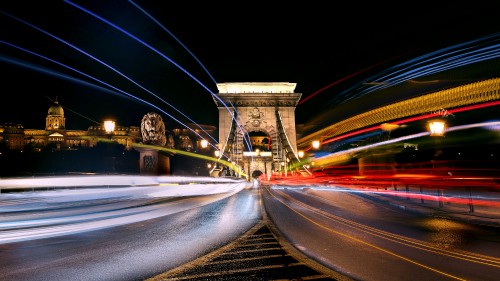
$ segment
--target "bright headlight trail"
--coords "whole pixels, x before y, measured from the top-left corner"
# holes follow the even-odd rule
[[[206,178],[206,183],[200,183],[205,178],[197,179],[169,177],[136,177],[126,176],[106,177],[72,177],[29,179],[18,179],[0,180],[0,184],[7,189],[31,188],[38,191],[30,192],[13,192],[0,194],[0,211],[3,215],[0,219],[0,244],[58,236],[128,224],[160,217],[202,206],[232,195],[249,186],[249,182],[242,180],[231,180],[215,182],[213,178]],[[57,190],[45,191],[39,191],[44,188],[57,188]],[[128,185],[131,187],[111,187]]]

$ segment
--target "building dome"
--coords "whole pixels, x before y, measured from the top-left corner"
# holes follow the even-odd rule
[[[55,104],[51,106],[48,111],[48,115],[55,115],[64,116],[64,111],[62,106],[61,105],[60,106],[56,100],[54,103]]]

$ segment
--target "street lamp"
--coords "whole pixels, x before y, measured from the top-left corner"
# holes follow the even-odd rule
[[[446,128],[446,124],[443,120],[439,119],[437,119],[429,121],[428,125],[429,133],[430,131],[430,136],[444,136],[444,135]]]
[[[304,150],[303,152],[302,150],[298,152],[298,156],[299,158],[303,158],[304,156]]]
[[[312,147],[315,149],[318,149],[320,146],[320,141],[316,140],[315,139],[312,143]]]
[[[204,139],[202,139],[201,142],[201,147],[203,148],[207,148],[208,144],[208,141]]]
[[[430,120],[428,123],[428,129],[430,133],[430,136],[444,136],[446,129],[446,123],[444,119],[445,118],[449,116],[454,114],[450,114],[446,109],[442,109],[435,112],[433,113],[436,115],[442,116],[436,119]]]
[[[115,121],[109,120],[105,120],[104,123],[104,128],[107,136],[110,140],[112,139],[112,135],[115,129]],[[116,157],[114,155],[113,157],[113,152],[109,146],[108,148],[109,153],[111,153],[110,159],[111,163],[111,172],[115,172],[116,169],[115,164]]]
[[[109,120],[105,120],[104,123],[104,127],[107,135],[108,134],[112,134],[114,132],[115,128],[115,121]]]
[[[444,120],[437,118],[439,119],[430,120],[428,124],[428,129],[430,133],[430,136],[440,136],[440,137],[444,136],[445,131],[446,127],[446,124]],[[439,208],[443,208],[444,204],[442,198],[443,194],[443,190],[441,188],[437,188],[438,192]],[[442,116],[446,117],[447,111],[443,110],[438,113],[442,115]],[[436,151],[435,156],[439,155],[438,154],[438,151]],[[434,163],[434,158],[430,161]],[[434,164],[433,167],[434,169]]]

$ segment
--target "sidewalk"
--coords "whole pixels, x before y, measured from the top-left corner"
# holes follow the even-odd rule
[[[427,215],[429,216],[442,217],[474,224],[487,226],[500,227],[500,192],[475,192],[472,197],[458,197],[458,191],[453,194],[443,194],[441,198],[435,194],[425,194],[421,197],[413,196],[405,196],[405,191],[398,191],[396,196],[395,192],[387,191],[371,193],[365,197],[377,201],[384,204],[387,204],[395,208]],[[452,200],[458,198],[463,202],[457,203]],[[415,195],[415,193],[410,193],[410,195]],[[467,202],[473,202],[469,205]]]

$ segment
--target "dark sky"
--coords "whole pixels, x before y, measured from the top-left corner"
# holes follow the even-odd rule
[[[157,111],[167,123],[190,122],[218,126],[218,112],[211,94],[217,92],[216,83],[231,82],[297,82],[296,92],[302,93],[302,101],[296,109],[297,123],[308,123],[323,111],[339,112],[353,107],[342,106],[346,91],[361,91],[354,88],[401,64],[422,56],[451,46],[494,35],[485,45],[491,46],[499,54],[499,4],[494,1],[474,2],[438,1],[429,2],[417,1],[367,4],[353,0],[351,4],[325,1],[273,4],[269,2],[231,2],[225,5],[197,3],[202,1],[183,1],[183,4],[154,0],[118,1],[4,1],[0,2],[0,65],[2,72],[2,99],[0,109],[0,123],[21,123],[26,128],[44,128],[48,108],[56,97],[65,110],[67,129],[84,129],[109,117],[115,118],[120,126],[139,126],[143,114]],[[474,71],[475,78],[499,76],[498,55],[484,60]],[[444,80],[464,80],[463,71],[454,69]],[[399,99],[387,93],[386,100],[379,99],[381,103]]]

